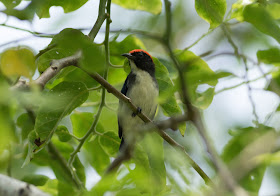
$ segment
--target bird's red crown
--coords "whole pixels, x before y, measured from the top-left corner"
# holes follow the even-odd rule
[[[151,56],[149,57],[153,60],[151,55],[146,51],[142,49],[135,49],[129,52],[131,54],[137,52],[143,52],[147,54],[149,56]]]

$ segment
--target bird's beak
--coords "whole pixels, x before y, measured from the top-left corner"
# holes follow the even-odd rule
[[[134,60],[136,58],[134,56],[129,53],[125,53],[121,55],[131,60]]]

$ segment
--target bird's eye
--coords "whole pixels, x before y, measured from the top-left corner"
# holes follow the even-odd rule
[[[139,55],[142,56],[143,56],[143,52],[140,52]]]

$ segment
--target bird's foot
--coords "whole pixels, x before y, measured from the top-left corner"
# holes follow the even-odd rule
[[[139,107],[137,107],[137,111],[132,113],[132,117],[134,117],[139,114],[141,113],[142,109]]]

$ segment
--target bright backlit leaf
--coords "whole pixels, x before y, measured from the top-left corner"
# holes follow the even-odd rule
[[[104,151],[110,156],[113,157],[118,153],[120,144],[120,140],[116,133],[112,132],[106,132],[101,135],[103,136],[99,136],[99,142]]]
[[[266,8],[266,9],[270,14],[273,18],[277,20],[278,19],[280,19],[280,2],[276,3],[272,3],[267,5]]]
[[[8,9],[4,11],[6,14],[14,16],[22,20],[28,20],[32,21],[33,18],[35,13],[37,14],[39,18],[48,18],[50,17],[49,10],[52,6],[61,6],[64,10],[65,14],[76,10],[86,3],[89,0],[77,0],[79,1],[65,0],[56,1],[48,0],[32,0],[25,8],[21,10],[15,9]],[[16,5],[20,3],[20,0],[1,0],[6,6],[8,8],[12,8]]]
[[[18,48],[12,48],[5,51],[1,54],[0,67],[3,73],[7,76],[24,76],[28,78],[31,78],[36,70],[35,59],[35,58],[33,53],[34,52],[27,48],[20,47]]]
[[[256,4],[251,4],[253,5],[247,5],[244,9],[243,14],[244,20],[250,23],[260,31],[263,33],[268,35],[272,37],[280,43],[280,29],[277,23],[274,19],[264,7],[260,5]]]
[[[214,28],[218,26],[222,23],[224,15],[225,14],[227,5],[226,4],[226,0],[195,0],[195,8],[199,16],[209,23],[210,23],[210,28]]]
[[[280,49],[278,48],[269,48],[271,49],[264,50],[260,50],[257,52],[257,56],[259,61],[267,64],[275,64],[280,63]]]
[[[190,51],[177,51],[177,56],[179,60],[183,66],[185,78],[185,81],[187,85],[188,90],[188,94],[192,103],[196,106],[202,109],[206,109],[211,103],[213,99],[215,92],[215,87],[218,82],[218,78],[226,77],[231,75],[230,73],[222,72],[215,73],[207,64],[204,60]]]
[[[83,137],[90,128],[93,122],[94,116],[92,113],[84,112],[80,113],[75,113],[70,116],[71,121],[72,123],[73,129],[73,133],[76,137],[81,138]]]
[[[162,9],[162,1],[160,0],[136,0],[130,1],[116,0],[112,0],[112,2],[121,6],[127,9],[140,10],[149,12],[153,14],[160,14]]]

